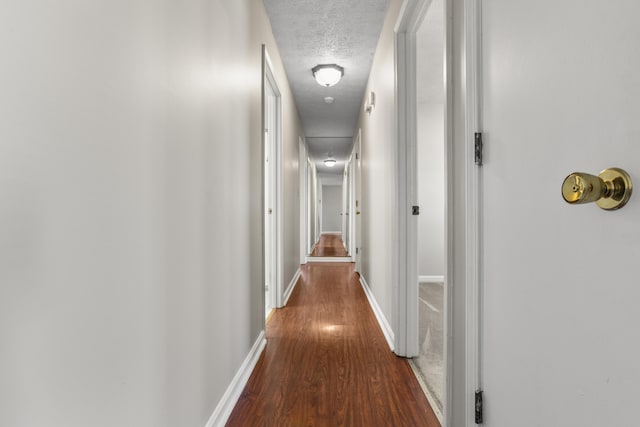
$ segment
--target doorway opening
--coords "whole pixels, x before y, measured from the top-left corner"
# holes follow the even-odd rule
[[[447,284],[445,278],[445,101],[444,60],[445,56],[444,33],[444,0],[433,0],[416,33],[417,123],[417,198],[420,209],[417,226],[418,244],[418,353],[412,362],[423,382],[428,397],[435,412],[442,414],[444,404],[445,344],[444,316],[446,311],[444,305]]]
[[[396,262],[398,287],[394,302],[397,331],[394,351],[399,355],[412,358],[412,365],[436,414],[444,426],[448,425],[450,419],[451,339],[451,297],[452,257],[449,253],[452,247],[453,235],[451,176],[452,167],[451,96],[450,77],[451,69],[450,0],[408,0],[396,27],[396,64],[398,107],[398,130],[397,185],[399,210],[397,216],[398,241]]]

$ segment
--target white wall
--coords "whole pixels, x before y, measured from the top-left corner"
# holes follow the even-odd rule
[[[0,426],[204,426],[263,326],[261,237],[260,44],[266,41],[280,80],[285,114],[284,183],[296,181],[298,123],[264,10],[260,0],[224,0],[213,2],[98,1],[87,3],[62,0],[6,3],[0,16],[1,69],[0,92],[0,255]],[[297,224],[297,192],[285,186],[285,223]],[[295,225],[285,235],[285,256],[298,241]],[[286,265],[285,278],[293,266]]]
[[[440,104],[419,103],[417,114],[418,124],[417,161],[418,171],[418,203],[420,207],[420,214],[418,218],[418,275],[423,276],[444,276],[444,237],[445,233],[444,202],[444,190],[445,186],[444,177],[444,106]]]
[[[300,265],[300,198],[301,192],[299,188],[299,139],[304,133],[282,63],[278,58],[275,72],[282,95],[283,125],[282,170],[282,229],[283,241],[282,276],[283,280],[282,289],[286,289]],[[269,52],[274,51],[277,55],[277,47],[273,38],[268,20],[261,14],[262,21],[261,34],[265,34],[264,39],[268,36],[269,43],[268,47]],[[259,1],[261,7],[257,10],[263,11],[263,3]]]
[[[361,272],[371,289],[387,320],[392,321],[392,296],[394,284],[392,274],[393,249],[392,222],[395,203],[393,188],[394,183],[395,157],[394,153],[396,137],[395,131],[394,48],[394,28],[402,1],[398,0],[391,0],[378,44],[365,94],[373,90],[376,94],[376,105],[370,116],[362,111],[357,125],[362,129],[362,238],[361,255],[362,265]]]
[[[342,209],[342,185],[322,185],[322,207],[323,211],[322,218],[322,232],[340,232],[342,225],[342,216],[340,216]]]

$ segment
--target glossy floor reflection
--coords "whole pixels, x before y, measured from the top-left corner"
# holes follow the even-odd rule
[[[315,257],[347,257],[348,255],[342,239],[341,233],[323,233],[314,248],[310,256]]]
[[[441,427],[406,359],[395,356],[390,350],[351,263],[309,263],[301,267],[302,275],[286,307],[276,311],[266,327],[267,344],[228,422],[227,427],[244,426],[385,427]]]

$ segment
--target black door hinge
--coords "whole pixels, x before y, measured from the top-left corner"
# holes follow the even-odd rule
[[[475,392],[475,424],[483,424],[483,390],[479,390]]]
[[[483,165],[483,137],[481,132],[477,132],[474,134],[474,138],[475,144],[474,142],[475,154],[475,164],[479,166]]]
[[[412,215],[419,215],[419,206],[412,206]]]

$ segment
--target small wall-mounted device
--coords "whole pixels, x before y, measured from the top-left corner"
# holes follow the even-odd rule
[[[370,115],[374,108],[375,110],[376,97],[375,92],[371,91],[369,94],[368,98],[365,102],[365,111]]]

